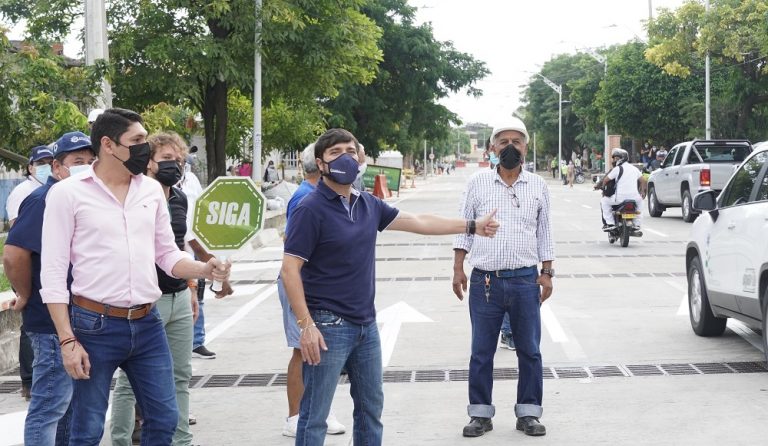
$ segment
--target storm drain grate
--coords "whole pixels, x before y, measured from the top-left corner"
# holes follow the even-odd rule
[[[659,366],[668,374],[671,375],[694,375],[699,373],[692,365],[688,364],[663,364]]]
[[[575,367],[543,367],[543,379],[568,379],[663,376],[763,373],[768,372],[768,366],[763,362],[726,362],[722,363],[691,363],[606,365]],[[189,388],[261,387],[285,386],[287,377],[285,373],[239,374],[193,376]],[[430,369],[428,370],[386,370],[383,374],[383,382],[388,383],[459,382],[467,382],[469,371],[465,369]],[[519,370],[515,368],[497,368],[492,372],[495,380],[519,380]],[[0,395],[18,392],[21,388],[20,380],[0,380]],[[339,384],[348,384],[349,380],[347,374],[339,377]]]
[[[664,372],[656,365],[627,365],[626,367],[633,376],[653,376],[664,375]]]
[[[407,371],[401,371],[384,371],[383,382],[388,383],[394,383],[411,382],[414,372],[409,370]]]
[[[597,377],[621,377],[625,376],[625,375],[618,366],[595,366],[593,367],[589,367],[589,370],[592,376]]]
[[[261,387],[268,386],[276,375],[270,374],[248,374],[243,376],[243,377],[238,384],[238,386],[243,387]]]
[[[233,387],[239,379],[241,375],[211,375],[205,383],[201,386],[205,388],[216,387]]]
[[[415,372],[415,382],[447,382],[449,379],[445,370],[421,370]]]

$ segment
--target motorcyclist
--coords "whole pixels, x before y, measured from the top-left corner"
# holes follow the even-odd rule
[[[604,189],[607,184],[612,180],[616,180],[616,184],[615,193],[610,196],[603,196],[601,199],[601,206],[603,221],[603,231],[609,232],[615,229],[615,222],[611,206],[619,204],[626,200],[635,200],[638,214],[634,221],[636,227],[639,229],[641,224],[641,214],[639,214],[642,201],[645,197],[647,189],[647,181],[640,171],[634,166],[627,162],[629,157],[628,152],[620,148],[612,148],[611,155],[614,167],[595,187],[595,189]]]

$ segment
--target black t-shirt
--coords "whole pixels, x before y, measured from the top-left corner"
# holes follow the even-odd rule
[[[186,195],[179,189],[175,187],[171,187],[168,202],[168,206],[172,228],[176,244],[182,250],[184,246],[184,238],[187,232],[187,215],[188,201]],[[186,279],[179,279],[168,276],[165,272],[156,265],[158,277],[158,284],[163,294],[167,294],[182,291],[188,287]]]

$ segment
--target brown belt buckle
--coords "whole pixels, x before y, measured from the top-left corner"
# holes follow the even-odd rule
[[[126,310],[128,310],[126,319],[128,320],[132,320],[132,318],[131,317],[134,310],[134,308],[129,308]],[[137,309],[138,311],[138,308]]]

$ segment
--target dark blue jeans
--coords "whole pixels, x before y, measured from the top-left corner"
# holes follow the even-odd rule
[[[31,398],[25,422],[24,430],[25,444],[30,445],[47,445],[66,446],[69,442],[70,421],[71,417],[70,402],[72,395],[73,381],[64,368],[60,349],[58,336],[54,334],[27,332],[34,352],[33,373],[33,379],[31,389]]]
[[[519,375],[515,413],[517,417],[530,416],[540,417],[542,413],[543,380],[542,359],[539,347],[541,335],[540,310],[540,286],[536,283],[537,273],[535,268],[531,268],[530,273],[519,277],[501,278],[490,275],[489,297],[486,297],[485,282],[485,274],[473,269],[470,279],[469,308],[472,327],[472,351],[469,369],[469,401],[468,412],[469,416],[490,418],[495,415],[495,408],[492,402],[494,356],[496,352],[498,335],[505,313],[509,315],[511,332],[515,342],[518,361]]]
[[[98,446],[103,435],[111,381],[118,366],[124,370],[131,384],[144,419],[141,446],[170,445],[177,423],[178,415],[171,357],[162,321],[156,308],[143,318],[132,320],[104,316],[73,305],[71,309],[71,323],[75,335],[88,354],[91,366],[89,379],[75,380],[72,404],[72,426],[70,438],[70,446]]]
[[[303,369],[304,393],[301,401],[299,418],[295,445],[300,446],[319,446],[324,444],[327,427],[326,422],[342,368],[346,368],[350,384],[350,393],[354,403],[353,418],[354,422],[353,435],[353,445],[377,446],[382,444],[383,425],[380,420],[383,408],[383,379],[381,347],[377,324],[360,325],[352,323],[329,311],[319,310],[312,312],[312,318],[323,336],[328,350],[321,353],[320,364],[313,366],[304,364]]]

